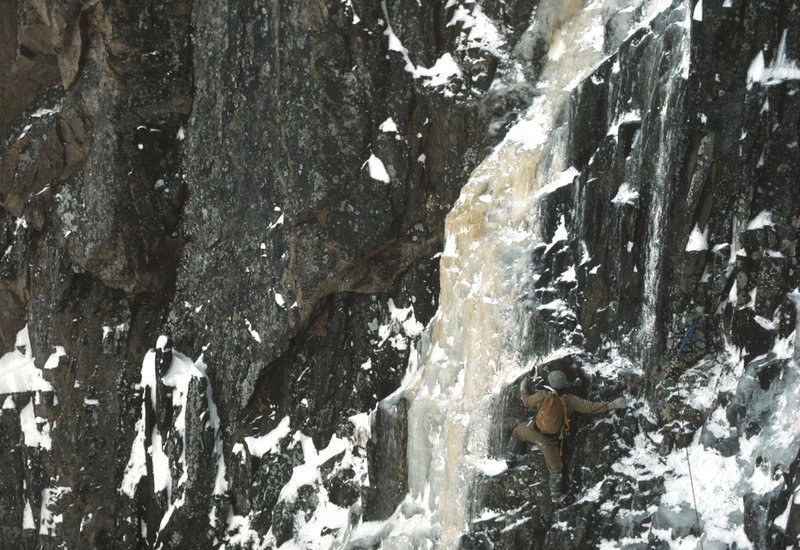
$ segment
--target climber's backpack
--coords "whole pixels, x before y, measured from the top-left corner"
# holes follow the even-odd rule
[[[548,390],[543,402],[539,408],[535,419],[536,425],[541,432],[545,434],[555,435],[568,428],[568,420],[565,400],[555,392]]]

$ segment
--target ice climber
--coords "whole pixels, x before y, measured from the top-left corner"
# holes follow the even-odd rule
[[[569,417],[574,413],[594,414],[625,407],[627,400],[622,396],[608,403],[589,401],[568,393],[559,396],[559,390],[566,390],[571,387],[564,373],[559,370],[548,373],[547,384],[544,389],[531,394],[531,376],[524,376],[520,386],[521,399],[524,405],[530,408],[538,409],[536,416],[521,423],[514,429],[510,442],[507,459],[514,463],[519,457],[517,451],[520,441],[534,443],[543,453],[549,474],[549,485],[553,504],[558,507],[568,504],[571,499],[563,491],[562,461],[563,439],[569,427]]]

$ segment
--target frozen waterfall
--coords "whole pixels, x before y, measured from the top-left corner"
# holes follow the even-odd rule
[[[543,1],[527,33],[546,37],[549,47],[547,61],[535,89],[535,97],[522,120],[512,127],[503,142],[475,169],[446,221],[446,244],[441,260],[441,284],[440,307],[421,346],[419,358],[413,358],[401,393],[409,398],[408,427],[408,497],[392,520],[397,527],[383,540],[383,548],[431,547],[456,548],[470,521],[473,476],[477,471],[490,472],[503,469],[505,464],[491,459],[488,450],[495,425],[497,396],[505,385],[533,366],[518,353],[525,337],[525,309],[532,304],[530,259],[533,248],[544,243],[534,214],[536,201],[542,196],[572,182],[579,172],[568,162],[566,150],[569,130],[566,113],[571,94],[631,33],[671,6],[669,1],[610,0],[587,2]],[[652,213],[653,240],[657,243],[657,230],[664,212]],[[654,248],[649,261],[651,273],[658,269],[658,250]],[[563,224],[553,237],[555,241],[567,238]],[[676,79],[686,76],[683,65],[674,69]]]

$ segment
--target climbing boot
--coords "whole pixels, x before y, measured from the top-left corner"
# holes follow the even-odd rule
[[[504,457],[508,467],[515,467],[525,456],[525,443],[521,441],[512,435],[510,437],[506,446],[506,451]]]
[[[549,479],[549,486],[551,495],[551,499],[555,506],[559,506],[560,501],[564,498],[563,487],[563,477],[561,473],[556,473],[554,474],[550,474]]]
[[[554,501],[554,506],[557,508],[563,508],[569,506],[575,502],[575,498],[568,494],[562,494],[560,498],[556,501]]]

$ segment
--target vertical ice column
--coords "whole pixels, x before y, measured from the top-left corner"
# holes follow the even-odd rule
[[[673,156],[672,152],[680,140],[672,131],[681,128],[670,122],[667,117],[673,112],[681,112],[680,103],[684,100],[681,93],[688,78],[690,52],[688,38],[676,43],[677,50],[668,53],[671,63],[663,76],[658,73],[663,65],[663,59],[650,60],[651,66],[644,72],[651,81],[657,79],[665,84],[658,90],[658,102],[661,106],[660,112],[651,114],[642,121],[644,126],[657,125],[659,151],[649,184],[651,188],[651,197],[647,225],[647,240],[649,245],[646,251],[645,270],[643,278],[643,294],[644,302],[641,312],[641,320],[638,338],[642,352],[642,363],[646,366],[650,364],[648,354],[652,351],[651,341],[657,322],[657,313],[663,262],[663,252],[667,226],[667,206],[671,198],[671,180],[675,171],[672,165]],[[688,34],[688,29],[691,23],[689,10],[686,10],[686,16],[684,33]]]

